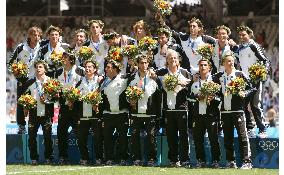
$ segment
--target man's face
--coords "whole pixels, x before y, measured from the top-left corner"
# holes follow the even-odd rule
[[[142,26],[138,26],[136,29],[136,35],[140,37],[142,37],[146,36],[146,33],[143,27]]]
[[[36,65],[36,74],[37,76],[41,76],[41,75],[45,74],[45,69],[43,64],[40,63]]]
[[[92,35],[97,35],[101,33],[102,31],[102,29],[98,23],[92,23],[91,27],[90,25],[90,30]]]
[[[234,68],[234,57],[230,56],[227,56],[224,61],[224,66],[225,70],[229,70],[233,68]]]
[[[179,62],[178,55],[175,53],[173,53],[168,56],[166,62],[167,60],[167,65],[170,66],[179,66]]]
[[[198,33],[202,30],[201,29],[196,22],[193,22],[189,24],[189,28],[190,34],[196,36],[200,34]]]
[[[63,64],[66,65],[70,65],[71,63],[69,56],[65,54],[63,54]]]
[[[58,31],[52,30],[49,35],[49,38],[51,42],[55,43],[59,42],[59,38],[60,36]]]
[[[146,72],[148,68],[148,66],[149,64],[147,59],[145,58],[141,59],[140,58],[138,65],[139,71],[144,72]]]
[[[158,37],[158,40],[159,44],[163,46],[165,44],[168,42],[168,36],[167,38],[166,34],[162,34],[164,33],[160,34]]]
[[[241,43],[245,43],[249,41],[250,37],[248,33],[245,31],[241,31],[238,33],[240,40]]]
[[[112,65],[111,63],[108,63],[105,68],[105,72],[108,77],[113,77],[115,70]]]
[[[33,33],[29,35],[29,37],[32,43],[37,43],[40,39],[41,36],[39,32],[38,31],[34,31]]]
[[[226,42],[229,37],[227,31],[224,29],[219,29],[218,32],[217,36],[219,41],[224,42],[222,43]]]
[[[85,64],[85,71],[86,75],[94,75],[94,74],[96,70],[96,69],[93,63],[89,62]]]
[[[76,38],[76,44],[79,46],[83,44],[86,40],[86,34],[83,32],[78,32],[76,35],[75,40]]]
[[[108,45],[111,46],[118,46],[119,44],[119,38],[115,37],[114,38],[107,40]]]
[[[208,61],[200,61],[198,67],[199,65],[199,70],[200,74],[207,75],[205,74],[209,73],[210,69],[210,67],[208,63]]]

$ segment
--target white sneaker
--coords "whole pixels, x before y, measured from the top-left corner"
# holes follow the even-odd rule
[[[252,164],[250,163],[243,163],[240,169],[252,169]]]

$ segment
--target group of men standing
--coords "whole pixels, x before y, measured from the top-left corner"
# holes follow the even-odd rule
[[[126,58],[121,62],[106,59],[109,50],[114,47],[121,47],[127,45],[137,45],[142,38],[146,36],[153,37],[145,21],[138,21],[133,27],[134,37],[113,33],[106,39],[102,33],[104,24],[101,20],[92,20],[88,23],[89,33],[83,29],[76,30],[74,42],[66,45],[60,39],[62,32],[59,27],[50,26],[47,31],[47,39],[41,40],[42,30],[37,27],[30,27],[27,40],[17,46],[11,57],[9,64],[23,60],[29,67],[29,74],[27,78],[18,79],[17,88],[18,97],[24,93],[29,92],[37,100],[37,107],[28,111],[17,105],[17,122],[19,126],[19,134],[25,133],[25,114],[29,115],[28,128],[30,156],[33,164],[38,164],[36,137],[39,126],[43,128],[46,162],[51,163],[54,158],[52,151],[51,130],[54,105],[60,106],[57,134],[59,150],[59,163],[64,164],[68,162],[67,148],[68,128],[72,126],[78,139],[78,145],[81,155],[81,165],[91,164],[87,144],[88,136],[90,129],[94,139],[95,158],[94,165],[114,165],[116,161],[121,165],[128,165],[130,157],[133,161],[133,165],[139,166],[143,164],[143,158],[140,148],[140,130],[145,130],[147,134],[146,144],[148,153],[145,164],[152,167],[157,165],[157,155],[156,136],[158,128],[165,128],[169,148],[168,157],[170,161],[170,166],[185,167],[190,166],[189,153],[189,131],[192,132],[195,145],[197,163],[196,167],[206,167],[206,162],[203,144],[206,131],[211,144],[212,161],[210,166],[218,169],[220,158],[220,148],[218,138],[221,129],[223,130],[226,153],[229,168],[236,168],[233,144],[234,128],[237,129],[243,163],[241,168],[246,169],[252,168],[250,151],[249,136],[254,128],[248,106],[250,107],[260,133],[260,137],[265,137],[265,127],[262,122],[263,114],[261,107],[262,82],[252,83],[248,78],[248,67],[258,61],[268,66],[269,62],[262,49],[253,39],[253,31],[247,26],[237,27],[240,40],[239,46],[228,37],[231,33],[229,28],[223,25],[216,27],[216,38],[204,34],[203,24],[199,19],[193,18],[188,21],[189,33],[174,32],[159,20],[161,28],[157,30],[156,36],[157,44],[154,49],[150,49],[145,53],[139,53],[134,61]],[[42,86],[50,77],[58,79],[65,87],[74,87],[79,89],[83,95],[93,91],[99,91],[102,95],[102,102],[97,107],[81,101],[70,102],[61,97],[57,102],[45,98]],[[210,103],[204,102],[204,95],[199,92],[203,82],[211,81],[220,84],[221,88],[219,93],[209,98]],[[238,95],[234,94],[227,94],[226,88],[229,83],[238,77],[244,78],[246,85],[245,90]],[[144,96],[134,103],[127,98],[125,91],[128,86],[137,86],[143,90]],[[197,48],[204,43],[212,44],[214,50],[210,58],[204,58],[196,52]],[[87,60],[83,60],[75,54],[83,45],[92,49],[95,56]],[[62,51],[64,63],[62,67],[58,67],[51,61],[50,56],[53,51]],[[174,90],[169,90],[165,87],[164,78],[172,74],[177,77],[178,83]],[[114,137],[114,130],[117,134],[117,144],[113,141]],[[126,136],[129,131],[131,135],[130,140]],[[113,149],[117,146],[115,155]],[[127,144],[130,141],[130,150]]]

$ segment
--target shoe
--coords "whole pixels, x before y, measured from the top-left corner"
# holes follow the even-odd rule
[[[190,168],[190,162],[188,161],[183,161],[185,162],[181,162],[181,167],[185,167]]]
[[[31,160],[31,165],[37,165],[38,164],[37,160]]]
[[[121,166],[126,166],[127,164],[126,160],[121,160],[119,164]]]
[[[226,167],[229,168],[235,168],[236,170],[237,167],[235,161],[231,161],[227,163]]]
[[[206,168],[206,163],[202,161],[197,161],[197,163],[195,167],[196,168]]]
[[[140,160],[135,160],[133,163],[134,166],[141,166],[142,165],[142,161]]]
[[[60,158],[58,164],[61,165],[66,165],[67,161],[63,158]]]
[[[80,165],[85,166],[89,165],[88,164],[88,160],[80,160]]]
[[[95,166],[101,166],[102,164],[102,160],[100,159],[96,159],[95,164]]]
[[[176,167],[176,162],[170,161],[169,165],[167,166],[172,167]]]
[[[260,131],[258,135],[260,138],[267,138],[267,136],[268,136],[266,131]]]
[[[181,167],[181,165],[180,161],[178,161],[175,163],[175,167]]]
[[[249,129],[247,132],[248,138],[256,138],[256,134],[254,130],[253,129]]]
[[[18,134],[26,134],[26,129],[24,125],[19,125],[18,130]]]
[[[240,169],[252,169],[252,164],[249,162],[245,163],[243,163]]]
[[[149,167],[153,167],[157,166],[157,165],[153,159],[150,159],[147,163],[148,168]]]
[[[113,166],[114,164],[115,163],[111,160],[107,160],[109,161],[106,161],[105,165],[108,166]]]
[[[218,162],[219,161],[213,161],[211,165],[212,168],[216,169],[220,168],[220,166]]]
[[[46,165],[48,165],[52,164],[52,160],[50,159],[46,159],[45,162]]]

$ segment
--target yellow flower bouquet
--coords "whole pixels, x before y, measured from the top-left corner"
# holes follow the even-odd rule
[[[133,60],[136,56],[137,55],[139,54],[138,46],[134,45],[125,45],[127,46],[123,46],[121,52],[123,56],[127,56],[129,58],[127,59],[131,59]]]
[[[157,41],[150,37],[146,36],[147,37],[144,37],[140,40],[138,44],[138,48],[142,51],[148,51],[154,49],[156,46],[157,48]]]
[[[92,105],[94,110],[95,110],[97,114],[99,112],[98,105],[104,101],[101,100],[103,100],[100,92],[96,90],[97,91],[94,91],[90,92],[82,97],[81,100],[87,103]]]
[[[24,109],[27,109],[28,110],[36,107],[37,106],[37,102],[32,96],[28,94],[24,94],[23,96],[22,94],[18,100],[18,104],[22,105]]]
[[[245,90],[246,84],[245,80],[243,78],[239,77],[235,78],[237,79],[231,80],[231,82],[226,86],[226,90],[225,94],[226,92],[225,96],[228,93],[236,95],[240,95],[240,92]]]
[[[93,91],[91,92],[90,92],[82,97],[82,100],[87,103],[90,104],[94,105],[98,105],[98,104],[102,103],[102,97],[100,92],[98,91]]]
[[[71,86],[66,88],[65,88],[62,90],[63,96],[66,100],[70,110],[73,108],[73,105],[75,101],[80,100],[81,96],[81,91],[77,88],[75,88]]]
[[[94,51],[90,48],[86,46],[82,46],[78,51],[76,56],[77,56],[83,60],[84,60],[84,61],[89,59],[94,55]]]
[[[10,70],[16,78],[26,78],[28,75],[29,69],[27,64],[22,61],[17,62],[19,63],[16,62],[12,63],[10,67]]]
[[[54,65],[58,66],[62,66],[63,64],[63,52],[59,52],[53,51],[52,52],[50,56],[50,59]]]
[[[213,53],[213,46],[211,44],[205,43],[199,46],[198,47],[196,51],[196,52],[202,56],[204,58],[210,59]]]
[[[174,75],[166,75],[164,78],[163,82],[164,86],[167,91],[175,91],[175,89],[178,85],[178,77]]]
[[[48,95],[52,100],[53,98],[58,99],[59,97],[59,92],[60,92],[62,88],[62,84],[58,81],[60,80],[54,79],[48,79],[50,80],[46,80],[48,81],[44,83],[43,86],[44,94]]]
[[[65,99],[71,102],[73,102],[79,100],[81,97],[81,91],[77,88],[70,86],[72,87],[65,88],[62,90],[63,96]]]
[[[154,9],[160,13],[160,14],[164,16],[169,15],[172,13],[172,8],[169,2],[164,0],[154,0]]]
[[[207,81],[203,83],[200,89],[200,93],[203,97],[204,95],[207,103],[208,104],[210,104],[210,99],[209,101],[208,97],[213,97],[217,94],[216,93],[220,91],[221,87],[222,86],[212,81]]]
[[[142,90],[143,89],[136,86],[128,86],[125,93],[126,93],[127,100],[129,101],[131,107],[135,110],[136,110],[136,105],[138,101],[139,100],[143,98],[144,96],[144,91]]]
[[[138,100],[142,99],[144,95],[144,91],[140,88],[136,86],[128,86],[125,93],[126,93],[127,98],[130,100],[138,101]]]
[[[266,69],[265,65],[262,64],[258,62],[254,64],[253,64],[248,68],[249,74],[250,79],[255,83],[259,82],[260,81],[265,81],[267,77],[267,72],[268,74],[267,67]]]
[[[121,61],[122,63],[123,58],[122,51],[121,53],[121,48],[119,47],[115,47],[109,50],[107,59],[115,61],[120,63]]]

